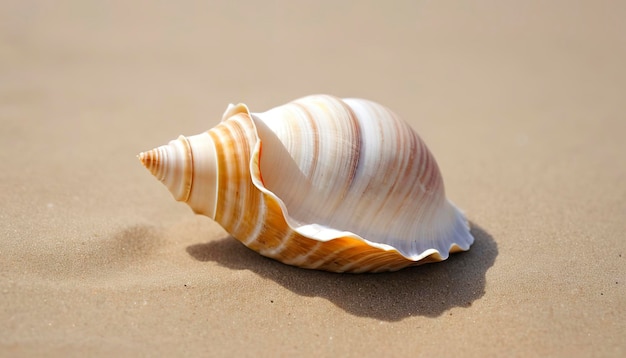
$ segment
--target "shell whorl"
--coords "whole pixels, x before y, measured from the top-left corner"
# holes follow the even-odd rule
[[[216,149],[210,135],[206,132],[201,134],[188,137],[180,136],[167,144],[146,152],[139,153],[138,158],[147,169],[168,188],[176,200],[186,202],[196,213],[201,214],[214,218],[217,204],[217,185],[218,171],[216,157]]]
[[[372,272],[397,270],[404,267],[446,259],[449,252],[468,250],[473,240],[463,214],[446,199],[440,173],[432,154],[413,130],[386,108],[373,102],[354,99],[343,100],[329,96],[309,96],[262,113],[250,113],[245,105],[231,106],[218,126],[201,135],[178,139],[139,156],[146,167],[170,189],[177,200],[187,202],[195,212],[212,217],[234,237],[255,251],[288,264],[337,272]]]

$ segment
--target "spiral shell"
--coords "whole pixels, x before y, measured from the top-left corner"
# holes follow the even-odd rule
[[[244,104],[228,106],[221,123],[209,131],[190,137],[181,136],[168,144],[139,155],[140,162],[169,188],[176,200],[186,202],[196,213],[211,217],[236,239],[259,254],[299,267],[337,272],[372,272],[391,271],[424,263],[446,260],[450,252],[467,251],[474,240],[464,215],[446,199],[441,175],[434,158],[418,135],[385,106],[362,99],[339,99],[325,94],[302,98],[262,113],[251,113]]]

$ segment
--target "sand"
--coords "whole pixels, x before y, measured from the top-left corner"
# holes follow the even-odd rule
[[[620,1],[510,1],[351,2],[223,1],[218,2],[70,1],[2,1],[0,14],[0,356],[388,356],[626,356],[626,38],[626,6]],[[298,269],[262,257],[242,246],[208,218],[195,216],[141,166],[135,155],[183,134],[197,134],[215,125],[229,102],[245,102],[256,112],[314,92],[367,98],[386,104],[409,122],[428,144],[443,173],[448,197],[467,213],[477,240],[469,252],[454,255],[447,261],[388,274],[344,275]]]

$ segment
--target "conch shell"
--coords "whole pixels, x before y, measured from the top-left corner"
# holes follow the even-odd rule
[[[445,260],[451,252],[468,250],[474,239],[464,216],[445,196],[442,178],[434,158],[424,143],[410,127],[382,105],[364,99],[340,99],[325,94],[302,98],[262,113],[251,113],[245,104],[230,105],[224,114],[221,123],[209,131],[190,137],[181,136],[168,144],[140,154],[139,158],[145,167],[168,187],[176,200],[186,202],[195,212],[212,218],[237,240],[262,255],[299,267],[337,272],[370,272],[393,271],[409,266]]]

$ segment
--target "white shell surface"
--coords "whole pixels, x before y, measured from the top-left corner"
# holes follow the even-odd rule
[[[445,259],[453,246],[467,250],[473,241],[467,222],[462,213],[446,199],[442,179],[436,162],[425,144],[411,128],[386,107],[371,101],[360,99],[343,99],[322,95],[306,97],[263,113],[252,114],[263,147],[260,164],[263,183],[256,183],[275,195],[283,204],[287,221],[294,230],[303,235],[324,241],[347,235],[355,235],[384,250],[395,249],[410,260],[417,260],[436,252]]]

